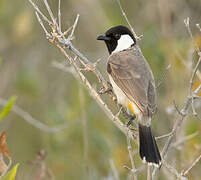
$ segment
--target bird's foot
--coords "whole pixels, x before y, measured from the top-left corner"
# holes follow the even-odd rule
[[[112,91],[112,87],[111,83],[107,81],[107,85],[108,87],[107,88],[103,87],[100,88],[99,93],[100,94],[110,94],[114,91]]]
[[[137,129],[137,126],[134,121],[136,118],[136,116],[132,114],[133,115],[129,114],[123,107],[122,112],[122,113],[124,117],[126,120],[126,126],[129,127],[130,125],[135,129]]]

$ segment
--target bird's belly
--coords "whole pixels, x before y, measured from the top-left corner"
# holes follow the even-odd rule
[[[112,77],[109,75],[109,78],[112,85],[113,89],[114,92],[117,97],[117,102],[122,105],[126,107],[128,106],[129,100],[125,94],[117,85],[114,81]]]
[[[109,78],[112,85],[113,89],[114,92],[117,97],[117,101],[119,105],[120,104],[122,105],[128,109],[132,111],[132,113],[136,114],[140,114],[140,111],[138,107],[132,102],[131,102],[125,94],[117,85],[114,81],[112,77],[109,74]]]

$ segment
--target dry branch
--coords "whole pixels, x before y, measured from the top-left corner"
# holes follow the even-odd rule
[[[132,169],[131,171],[132,173],[133,180],[137,180],[138,179],[137,176],[136,172],[135,174],[136,170],[134,162],[132,148],[129,136],[129,134],[126,135],[127,138],[128,150],[131,163]]]
[[[184,171],[180,174],[184,175],[187,175],[192,168],[200,161],[201,157],[201,156],[200,154],[198,158],[196,158],[196,159],[187,170]]]
[[[184,105],[184,106],[180,111],[177,107],[175,103],[175,108],[178,113],[180,116],[176,121],[173,127],[171,134],[168,139],[163,149],[162,154],[163,159],[164,161],[167,156],[167,154],[170,147],[177,132],[179,131],[184,120],[187,116],[189,112],[189,109],[193,107],[193,111],[194,110],[193,103],[194,98],[199,92],[201,88],[201,83],[199,86],[196,90],[193,91],[192,88],[196,73],[201,62],[201,54],[199,48],[194,39],[190,28],[190,22],[189,18],[188,18],[184,20],[184,22],[187,28],[189,34],[191,38],[192,42],[195,46],[195,48],[199,57],[198,61],[193,69],[192,74],[190,78],[189,85],[189,94]],[[152,174],[152,179],[154,179],[158,169],[156,166]]]
[[[69,127],[68,126],[66,123],[61,125],[62,126],[56,127],[50,127],[36,119],[31,115],[27,112],[18,106],[17,105],[13,105],[12,109],[12,113],[13,112],[24,119],[24,120],[38,129],[39,129],[44,132],[49,133],[56,133],[65,129]],[[7,100],[0,98],[0,105],[3,106],[7,106],[5,105],[9,102]]]

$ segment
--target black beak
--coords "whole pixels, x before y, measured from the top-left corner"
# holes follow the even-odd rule
[[[111,38],[104,35],[101,35],[97,37],[97,40],[100,40],[109,41]]]

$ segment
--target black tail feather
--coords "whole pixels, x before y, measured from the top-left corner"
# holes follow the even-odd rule
[[[149,163],[153,163],[159,165],[160,167],[161,162],[161,158],[160,153],[157,146],[154,136],[152,135],[151,128],[150,126],[144,126],[140,124],[139,125],[139,131],[140,149],[140,157],[144,160]]]

